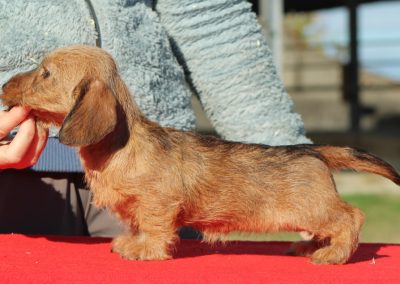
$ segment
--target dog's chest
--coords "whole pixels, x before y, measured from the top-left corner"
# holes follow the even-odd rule
[[[116,190],[117,186],[115,185],[116,181],[111,178],[106,174],[99,173],[99,172],[87,170],[85,174],[86,180],[89,186],[89,188],[93,193],[93,199],[95,206],[100,207],[104,207],[111,208],[121,201],[122,197],[120,193]]]

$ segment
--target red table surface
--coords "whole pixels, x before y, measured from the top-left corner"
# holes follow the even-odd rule
[[[8,235],[0,235],[0,283],[400,283],[400,245],[376,244],[361,244],[348,265],[312,265],[308,258],[285,256],[284,252],[290,244],[285,242],[231,242],[224,245],[211,246],[202,242],[182,240],[178,246],[173,260],[163,261],[127,261],[110,252],[110,239],[102,238],[46,236],[31,236],[12,234]]]

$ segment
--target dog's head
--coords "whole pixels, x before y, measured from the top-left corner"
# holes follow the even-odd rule
[[[82,146],[93,144],[100,141],[115,128],[117,121],[117,112],[118,102],[115,95],[116,82],[119,79],[116,64],[110,55],[101,49],[89,46],[72,46],[58,49],[46,56],[37,68],[28,72],[17,74],[2,86],[3,94],[1,98],[4,105],[11,107],[17,105],[32,107],[32,113],[41,121],[61,127],[59,137],[61,142],[67,145]]]

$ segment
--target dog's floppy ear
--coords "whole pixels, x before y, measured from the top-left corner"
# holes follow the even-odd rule
[[[80,83],[74,88],[74,95],[76,98],[75,104],[70,112],[66,117],[59,133],[59,139],[61,143],[71,146],[84,146],[96,143],[100,141],[115,128],[117,121],[117,101],[111,89],[104,82],[97,80],[82,79]]]

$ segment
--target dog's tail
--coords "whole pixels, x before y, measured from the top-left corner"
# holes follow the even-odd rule
[[[327,164],[329,168],[338,170],[343,169],[352,169],[358,171],[363,171],[372,173],[380,175],[385,177],[389,179],[398,185],[400,185],[400,176],[394,168],[388,163],[384,161],[376,156],[361,150],[347,147],[323,146],[314,146],[313,149],[318,152],[321,156],[323,161]]]

